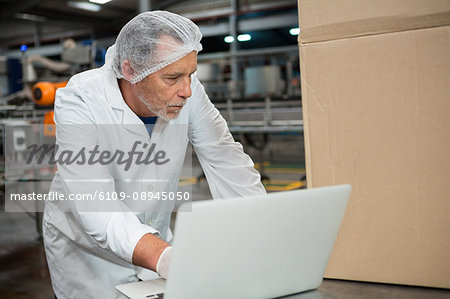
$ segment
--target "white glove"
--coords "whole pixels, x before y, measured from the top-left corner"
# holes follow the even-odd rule
[[[165,279],[167,279],[168,275],[170,261],[173,248],[173,246],[167,246],[161,254],[157,263],[156,270],[159,276],[160,276]]]

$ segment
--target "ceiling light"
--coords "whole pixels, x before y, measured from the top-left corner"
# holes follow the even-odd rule
[[[89,0],[89,2],[100,4],[104,4],[109,2],[112,0]]]
[[[92,3],[86,2],[68,1],[67,4],[70,7],[76,8],[84,10],[96,12],[100,11],[101,7],[101,6]]]
[[[237,38],[238,40],[238,41],[242,42],[251,40],[251,35],[249,34],[240,34],[240,36],[239,34]]]
[[[299,35],[300,31],[300,28],[296,27],[298,28],[293,28],[289,30],[289,33],[292,35]]]
[[[232,36],[226,36],[224,39],[225,42],[228,43],[233,43],[234,41],[234,37]]]

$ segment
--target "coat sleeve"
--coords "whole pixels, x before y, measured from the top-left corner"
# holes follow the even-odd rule
[[[255,170],[253,162],[249,156],[244,153],[242,145],[234,140],[229,130],[226,122],[211,102],[198,79],[193,75],[192,94],[190,99],[189,137],[207,179],[213,198],[224,198],[255,195],[262,194],[266,192],[260,180],[260,174]]]
[[[86,159],[83,163],[62,163],[63,159],[58,159],[57,167],[62,187],[66,196],[73,195],[84,196],[89,195],[94,201],[70,201],[66,203],[84,232],[90,236],[98,246],[113,253],[127,262],[131,263],[134,249],[137,243],[144,234],[149,233],[160,235],[157,231],[149,226],[142,224],[134,213],[121,201],[100,201],[100,194],[111,193],[115,191],[115,182],[109,170],[107,165],[89,165]],[[69,88],[58,89],[55,104],[55,119],[58,150],[57,159],[67,151],[78,153],[84,149],[86,151],[93,148],[98,142],[98,132],[93,116],[84,99],[83,92],[77,89],[68,87]],[[77,242],[76,235],[73,241]]]

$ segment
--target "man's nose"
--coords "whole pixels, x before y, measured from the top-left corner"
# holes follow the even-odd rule
[[[188,98],[192,95],[191,86],[191,81],[190,76],[188,77],[183,79],[181,84],[182,84],[177,95],[184,98]]]

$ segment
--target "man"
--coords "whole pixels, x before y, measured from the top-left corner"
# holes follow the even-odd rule
[[[54,291],[57,298],[114,298],[122,296],[114,289],[115,285],[138,280],[144,269],[155,271],[163,278],[167,278],[172,247],[168,244],[172,237],[169,227],[170,218],[174,205],[173,201],[152,201],[137,205],[135,195],[142,197],[157,192],[176,192],[188,141],[192,144],[205,173],[214,199],[265,193],[251,159],[242,150],[242,146],[234,141],[223,118],[213,106],[195,75],[197,54],[201,49],[201,34],[197,26],[186,18],[168,12],[156,11],[141,13],[122,28],[115,43],[107,52],[105,66],[73,76],[66,87],[58,90],[55,103],[56,133],[59,157],[78,152],[76,163],[63,162],[59,158],[58,171],[52,183],[51,191],[70,196],[87,194],[97,199],[94,203],[74,200],[46,202],[43,227],[45,248]],[[147,164],[116,162],[127,153],[135,159],[136,147],[153,143],[160,149]],[[101,201],[112,194],[121,200]],[[95,159],[82,156],[86,152],[98,155]],[[150,132],[145,128],[144,123],[155,123]]]

